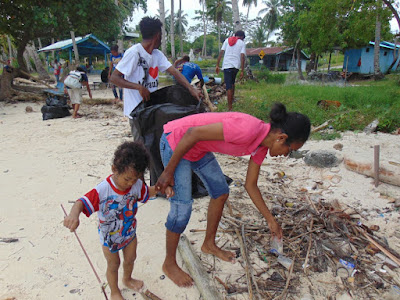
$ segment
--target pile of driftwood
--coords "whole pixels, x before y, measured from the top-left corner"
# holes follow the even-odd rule
[[[237,259],[244,269],[223,274],[226,263],[220,268],[216,267],[216,261],[200,255],[203,264],[213,276],[226,299],[248,299],[298,299],[306,293],[299,288],[301,280],[307,286],[310,297],[335,299],[335,296],[345,293],[357,299],[380,299],[385,292],[400,285],[400,279],[396,273],[400,264],[400,255],[391,249],[376,225],[368,227],[360,222],[361,217],[355,209],[341,205],[337,201],[329,204],[320,196],[305,191],[292,191],[288,185],[284,174],[265,174],[270,177],[262,188],[263,197],[271,204],[271,212],[282,226],[283,232],[284,256],[289,259],[289,264],[281,263],[281,259],[270,252],[270,232],[264,218],[256,210],[246,194],[241,180],[236,180],[230,196],[229,213],[224,213],[218,230],[220,247],[237,253]],[[320,286],[324,284],[333,285],[335,291],[330,295],[321,295]],[[329,282],[312,282],[311,278],[315,277],[322,273]],[[200,229],[192,229],[191,232],[200,232],[205,231]]]

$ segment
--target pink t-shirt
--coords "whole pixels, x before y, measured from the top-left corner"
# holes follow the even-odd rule
[[[179,119],[171,121],[164,125],[164,133],[171,133],[166,137],[173,151],[183,136],[189,128],[216,123],[222,123],[223,127],[224,141],[201,141],[197,143],[185,154],[183,158],[193,162],[199,160],[208,152],[216,152],[236,156],[250,155],[256,164],[261,165],[268,151],[268,148],[260,145],[269,132],[271,127],[269,123],[266,123],[250,115],[236,112],[228,112],[224,113],[204,113],[192,115]]]

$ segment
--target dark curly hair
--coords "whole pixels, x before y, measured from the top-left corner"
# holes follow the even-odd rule
[[[116,169],[118,173],[123,173],[130,168],[134,169],[139,175],[143,174],[149,166],[149,162],[150,160],[149,155],[146,149],[142,143],[134,142],[125,142],[119,146],[116,150],[114,154],[113,164]]]
[[[311,124],[309,118],[305,115],[295,112],[287,112],[285,106],[281,103],[275,103],[270,112],[270,117],[271,129],[280,129],[284,133],[288,135],[286,142],[287,145],[293,142],[306,142],[310,134]]]
[[[153,17],[143,17],[139,24],[140,31],[144,40],[148,39],[152,39],[157,33],[161,32],[161,29],[163,25],[161,21],[157,18]]]

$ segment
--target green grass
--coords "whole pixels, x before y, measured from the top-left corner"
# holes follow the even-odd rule
[[[245,112],[267,121],[270,108],[274,102],[281,102],[286,105],[288,110],[300,112],[309,116],[313,126],[317,126],[331,119],[331,125],[335,131],[361,130],[376,118],[380,120],[378,131],[390,132],[400,127],[400,96],[399,75],[388,75],[384,80],[352,83],[357,86],[340,86],[287,84],[270,84],[263,81],[258,82],[248,81],[243,84],[237,84],[235,98],[239,99],[234,103],[233,110]],[[342,105],[338,108],[332,108],[325,110],[317,106],[318,100],[331,100],[340,101]],[[226,110],[226,103],[218,106],[220,112]]]

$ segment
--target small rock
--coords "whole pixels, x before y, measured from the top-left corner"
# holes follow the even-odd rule
[[[166,279],[165,278],[165,275],[161,275],[160,278],[162,280]]]
[[[318,150],[314,151],[311,151],[306,154],[304,158],[305,164],[321,168],[326,168],[335,167],[339,165],[343,158],[339,158],[337,157],[335,152],[331,151],[323,150]]]
[[[400,207],[400,198],[396,198],[398,199],[395,199],[394,206],[396,207]]]
[[[26,106],[25,110],[28,114],[29,113],[33,112],[33,108],[30,106]]]
[[[343,144],[339,143],[335,144],[333,147],[335,150],[342,151],[343,147]]]

